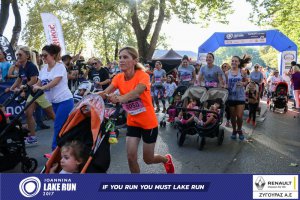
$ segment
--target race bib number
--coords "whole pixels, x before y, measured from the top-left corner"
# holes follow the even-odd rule
[[[155,77],[155,82],[157,83],[161,83],[161,77]]]
[[[141,100],[139,99],[126,103],[122,104],[123,109],[128,112],[128,113],[132,115],[136,115],[146,111],[146,109],[143,104]]]
[[[206,87],[211,87],[216,88],[218,84],[219,83],[211,81],[209,82],[205,82]]]
[[[192,76],[190,75],[181,75],[181,80],[184,81],[191,81],[192,80]]]

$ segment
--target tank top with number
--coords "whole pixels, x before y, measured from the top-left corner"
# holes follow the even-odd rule
[[[228,92],[229,90],[228,100],[233,101],[245,101],[245,91],[244,86],[239,86],[238,87],[237,82],[241,82],[243,78],[241,72],[241,70],[238,70],[238,74],[237,75],[233,75],[231,70],[229,70],[228,73]]]

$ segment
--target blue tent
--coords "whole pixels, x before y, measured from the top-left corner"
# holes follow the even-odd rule
[[[198,60],[201,60],[200,56],[204,53],[212,52],[216,51],[219,47],[234,46],[271,46],[280,52],[286,54],[282,54],[280,61],[279,70],[281,75],[284,69],[284,67],[292,61],[297,61],[297,45],[286,36],[278,30],[268,30],[266,31],[262,31],[240,32],[216,32],[206,41],[198,48]],[[282,59],[286,59],[283,62]]]

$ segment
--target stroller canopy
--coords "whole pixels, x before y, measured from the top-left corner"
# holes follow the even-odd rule
[[[183,100],[188,97],[192,97],[196,98],[200,100],[206,93],[207,91],[205,87],[193,86],[192,86],[188,88],[185,92],[181,99]]]
[[[70,130],[87,117],[91,117],[91,131],[93,135],[93,140],[95,144],[95,142],[100,129],[100,126],[102,122],[104,117],[105,105],[103,100],[100,96],[95,94],[91,94],[83,98],[75,107],[70,114],[59,134],[59,137],[61,137],[67,132]]]
[[[210,88],[205,95],[203,95],[201,99],[199,100],[203,103],[207,101],[208,100],[222,99],[223,103],[225,103],[228,97],[228,90],[223,88]]]

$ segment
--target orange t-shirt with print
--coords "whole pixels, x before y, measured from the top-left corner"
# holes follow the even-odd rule
[[[130,80],[126,81],[124,73],[120,73],[115,76],[112,81],[112,85],[116,88],[119,89],[121,95],[127,94],[136,88],[138,84],[142,84],[146,86],[146,88],[142,94],[140,96],[140,100],[139,100],[142,104],[144,108],[141,109],[145,111],[143,111],[137,114],[131,115],[133,114],[128,113],[127,121],[127,125],[129,126],[133,126],[138,127],[145,129],[150,129],[154,128],[158,126],[158,122],[156,116],[152,102],[152,100],[150,90],[151,86],[150,79],[149,75],[145,72],[141,70],[136,70],[134,76]]]

